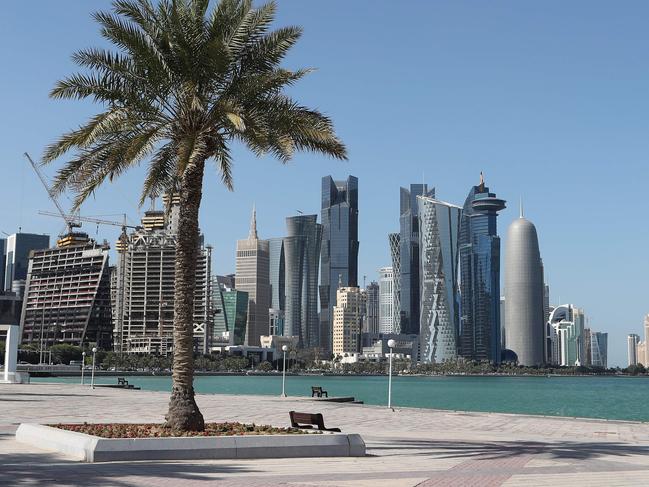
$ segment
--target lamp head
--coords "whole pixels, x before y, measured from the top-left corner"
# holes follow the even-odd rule
[[[93,353],[96,353],[97,352],[97,348],[95,347],[93,347],[92,350]]]
[[[287,345],[283,345],[282,347],[282,351],[286,352],[287,350],[288,352],[288,347]]]
[[[393,339],[388,340],[388,344],[387,342],[389,348],[395,348],[396,346],[396,341]]]
[[[84,357],[86,356],[86,352],[84,350],[82,353],[83,358]]]

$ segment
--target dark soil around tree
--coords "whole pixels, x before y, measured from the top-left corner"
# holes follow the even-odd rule
[[[48,426],[70,431],[106,438],[145,438],[168,437],[193,437],[218,436],[265,435],[298,434],[307,434],[309,432],[295,428],[279,428],[266,425],[244,424],[234,422],[230,423],[205,423],[205,431],[175,431],[160,424],[153,423],[149,424],[112,423],[100,424],[92,424],[88,423],[78,424],[53,424]]]

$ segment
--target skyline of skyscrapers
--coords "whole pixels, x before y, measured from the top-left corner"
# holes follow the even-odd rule
[[[428,190],[428,184],[411,184],[409,189],[400,187],[400,212],[399,271],[400,333],[405,334],[420,334],[420,279],[419,275],[420,267],[419,260],[420,256],[419,245],[419,207],[417,201],[418,196],[435,197],[435,189]]]
[[[346,287],[358,287],[358,254],[359,250],[358,233],[358,179],[350,175],[345,181],[334,181],[331,176],[322,177],[321,212],[322,238],[320,256],[320,284],[319,288],[320,308],[320,333],[319,346],[326,351],[332,351],[332,314],[333,308],[336,304],[336,290],[339,284]]]
[[[480,184],[472,186],[462,208],[436,199],[434,189],[425,184],[414,184],[400,190],[400,232],[388,234],[388,246],[392,266],[379,269],[381,273],[390,269],[391,283],[381,274],[373,295],[371,285],[360,291],[363,298],[362,333],[404,333],[402,326],[417,326],[423,344],[421,356],[432,361],[442,361],[433,345],[426,349],[425,341],[435,334],[431,332],[429,298],[424,292],[431,288],[431,275],[443,276],[445,289],[456,288],[452,293],[446,293],[450,314],[459,309],[456,319],[451,317],[455,334],[455,356],[470,360],[499,362],[501,346],[512,349],[516,346],[507,342],[507,298],[499,296],[500,278],[500,240],[496,225],[498,213],[506,203],[488,190],[481,173]],[[334,272],[343,286],[345,278],[358,280],[358,179],[352,176],[339,182],[326,175],[322,180],[322,224],[317,224],[317,215],[307,215],[322,236],[290,235],[266,240],[258,239],[254,209],[247,241],[255,241],[263,247],[254,257],[267,255],[268,279],[263,278],[263,272],[255,271],[267,285],[268,303],[261,305],[263,318],[255,329],[252,325],[258,314],[252,308],[247,314],[248,324],[242,345],[255,346],[259,336],[271,333],[290,335],[299,327],[300,347],[330,349],[333,333],[326,316],[329,309],[322,300],[331,288]],[[419,201],[424,197],[459,210],[456,270],[432,270],[433,259],[424,256],[423,246],[436,247],[423,232],[424,226],[433,227],[430,215],[421,218],[426,205]],[[548,319],[543,321],[543,363],[588,364],[596,354],[592,347],[591,334],[602,332],[580,331],[578,324],[552,326]],[[209,320],[213,328],[204,332],[203,345],[228,331],[222,287],[209,275],[211,290],[209,311],[212,317],[199,325],[206,328]],[[300,283],[313,282],[313,276],[322,273],[313,299],[313,285],[304,285],[292,302],[292,310],[307,313],[297,319],[285,319],[287,297],[296,287],[287,288],[288,275],[299,267],[309,271],[297,277]],[[174,229],[175,213],[150,211],[142,218],[145,229],[160,225]],[[248,258],[250,249],[241,249],[241,239],[238,243],[237,291],[245,288],[249,279],[241,270],[242,250]],[[286,246],[289,241],[294,246],[296,236],[302,243],[296,265],[294,251],[292,268],[287,270]],[[167,320],[167,303],[162,303],[158,315],[145,311],[145,321],[152,317],[164,325]],[[550,315],[548,286],[543,284],[542,316]],[[140,351],[164,349],[157,344],[150,347],[141,343],[131,348]],[[636,358],[643,343],[639,338],[632,348]],[[410,304],[402,301],[402,285],[407,288]],[[543,275],[543,263],[539,254],[537,275]],[[447,272],[457,272],[455,281],[447,276]],[[418,275],[418,283],[413,286],[412,275]],[[256,298],[248,299],[249,306],[255,306]],[[413,319],[413,310],[419,308],[418,318]],[[441,257],[442,267],[450,261]],[[579,342],[575,345],[565,345],[571,340]],[[538,250],[538,238],[534,229],[536,245]],[[393,306],[387,306],[388,295]],[[444,248],[441,238],[438,247]],[[1,264],[8,262],[6,255]],[[247,295],[257,293],[246,290]],[[3,242],[0,238],[0,254]]]
[[[460,308],[457,277],[458,271],[458,238],[462,208],[458,206],[426,196],[417,196],[418,212],[419,244],[419,269],[421,304],[420,330],[421,350],[420,359],[425,362],[437,363],[455,360],[457,356],[457,345]]]
[[[459,251],[461,310],[459,338],[459,353],[463,358],[473,360],[485,360],[498,364],[501,358],[500,319],[500,239],[497,233],[497,213],[505,208],[505,201],[496,197],[495,193],[490,193],[481,172],[479,184],[472,187],[464,203],[460,224],[459,241]]]
[[[544,334],[545,325],[543,297],[543,271],[536,228],[530,221],[524,218],[521,206],[520,217],[511,223],[508,230],[505,254],[505,321],[506,347],[515,353],[520,365],[532,366],[544,364]]]

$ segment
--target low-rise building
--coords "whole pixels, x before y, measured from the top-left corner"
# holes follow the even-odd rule
[[[345,354],[358,353],[360,349],[363,303],[362,296],[359,287],[345,287],[339,286],[337,290],[337,296],[336,305],[333,309],[333,354],[336,356],[341,356]]]

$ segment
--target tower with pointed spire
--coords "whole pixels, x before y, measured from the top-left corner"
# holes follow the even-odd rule
[[[255,206],[253,205],[248,238],[244,240],[238,240],[236,250],[236,265],[235,276],[236,290],[248,292],[248,316],[244,344],[251,346],[260,346],[260,336],[269,334],[269,310],[271,303],[269,241],[258,238]]]
[[[253,206],[250,225],[249,235],[248,240],[257,240],[258,238],[257,230],[256,213],[256,207],[254,203]]]

